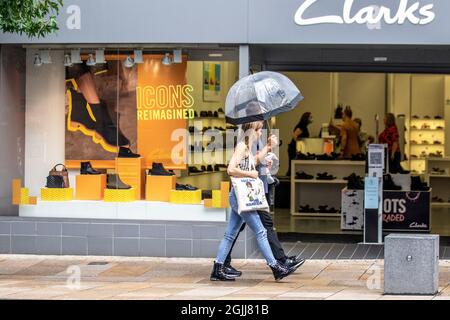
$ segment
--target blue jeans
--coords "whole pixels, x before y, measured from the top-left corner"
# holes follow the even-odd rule
[[[231,189],[229,196],[231,211],[229,222],[223,239],[220,243],[216,259],[217,263],[223,264],[232,246],[233,242],[238,235],[241,227],[244,222],[249,226],[251,230],[255,233],[258,245],[269,266],[274,266],[277,262],[271,250],[267,237],[267,231],[264,227],[257,212],[258,211],[244,212],[239,215],[237,210],[238,206],[236,197],[233,189]]]

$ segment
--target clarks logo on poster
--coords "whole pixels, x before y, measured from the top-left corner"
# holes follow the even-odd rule
[[[410,5],[407,0],[400,0],[396,11],[390,8],[383,6],[378,7],[374,5],[361,8],[357,12],[354,8],[354,0],[345,0],[342,15],[326,15],[318,17],[306,18],[308,9],[319,0],[306,0],[298,9],[295,14],[295,23],[302,26],[306,26],[320,24],[377,24],[383,21],[388,25],[397,24],[401,25],[408,21],[415,25],[425,25],[431,23],[435,18],[435,14],[433,11],[434,4],[427,4],[422,6],[418,0]]]

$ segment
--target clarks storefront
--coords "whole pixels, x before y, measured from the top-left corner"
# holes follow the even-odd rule
[[[273,70],[285,73],[298,85],[306,99],[296,110],[273,120],[283,142],[280,148],[280,185],[277,189],[275,220],[280,232],[360,234],[361,223],[356,214],[349,224],[348,214],[344,214],[342,190],[346,185],[344,178],[352,173],[365,174],[362,162],[289,159],[287,149],[294,128],[303,112],[311,111],[315,120],[310,126],[310,138],[297,142],[297,155],[323,153],[323,124],[329,123],[338,105],[350,105],[368,135],[376,136],[382,124],[374,121],[376,114],[382,119],[386,112],[394,113],[407,131],[402,141],[403,165],[431,185],[428,224],[424,229],[445,235],[449,234],[450,162],[444,157],[450,153],[449,136],[450,62],[448,45],[450,41],[446,14],[450,9],[448,1],[276,1],[272,0],[222,1],[66,1],[59,17],[60,31],[44,39],[29,39],[7,34],[1,35],[0,130],[4,143],[0,159],[0,253],[213,257],[226,226],[228,181],[226,165],[235,128],[225,122],[223,111],[226,94],[233,83],[251,70]],[[250,257],[256,249],[253,233],[247,232],[240,237],[235,249],[236,257]],[[314,177],[326,171],[335,181],[320,181]],[[414,189],[406,183],[402,190],[412,198]],[[313,176],[312,182],[295,175],[299,171]],[[317,194],[324,190],[330,195],[326,202]],[[285,176],[290,160],[293,166],[290,176]],[[387,216],[399,217],[399,212]]]

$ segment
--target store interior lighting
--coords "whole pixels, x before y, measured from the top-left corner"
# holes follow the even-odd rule
[[[50,50],[40,50],[39,54],[42,64],[51,64],[52,62],[51,56],[50,54]]]
[[[182,50],[180,49],[175,49],[177,50],[173,50],[173,63],[182,63]]]
[[[223,54],[221,53],[211,53],[210,52],[209,57],[217,57],[215,58],[223,57]]]
[[[69,54],[65,54],[64,61],[64,66],[69,67],[73,66],[71,58],[71,55]]]
[[[42,66],[43,62],[42,64],[42,60],[39,53],[36,53],[34,59],[34,66],[38,67]]]
[[[168,66],[172,64],[172,60],[169,53],[166,53],[164,57],[162,59],[162,64]]]
[[[78,64],[82,63],[80,51],[80,49],[73,49],[75,50],[71,50],[71,60],[72,64]]]
[[[143,53],[142,50],[134,50],[134,62],[137,64],[144,63],[143,57]]]
[[[89,54],[88,56],[88,60],[86,61],[86,65],[89,66],[95,66],[96,64],[96,62],[93,54]]]
[[[123,63],[124,63],[124,66],[128,68],[132,68],[135,64],[135,62],[133,58],[129,55],[128,55],[126,59],[125,59]]]
[[[95,50],[95,60],[96,64],[102,64],[106,63],[104,52],[104,49],[97,49],[99,50]]]

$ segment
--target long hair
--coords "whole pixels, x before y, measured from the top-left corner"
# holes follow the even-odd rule
[[[311,112],[307,112],[303,113],[298,124],[297,123],[297,127],[305,128],[309,123],[310,115],[311,117]]]
[[[253,130],[257,131],[263,128],[263,121],[253,121],[255,122],[246,123],[241,125],[240,129],[241,129],[239,136],[239,141],[240,141],[244,140],[245,144],[248,149],[250,149],[249,142],[250,135],[253,134]]]
[[[386,116],[386,128],[388,128],[392,126],[396,126],[396,122],[395,115],[392,113],[387,113]]]

